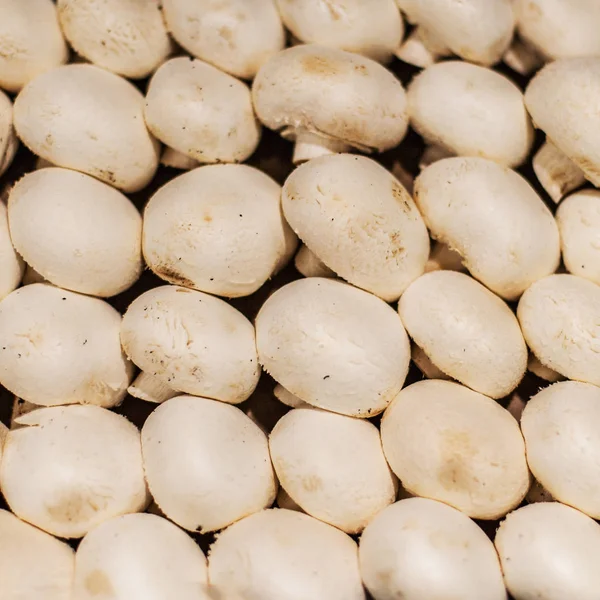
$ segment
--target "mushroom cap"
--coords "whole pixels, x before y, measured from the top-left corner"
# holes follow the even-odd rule
[[[206,532],[219,530],[244,517],[271,505],[276,496],[277,485],[270,459],[267,437],[256,424],[237,407],[200,397],[180,396],[163,403],[156,408],[143,426],[141,435],[145,470],[149,488],[158,506],[167,517],[187,530]]]
[[[166,59],[172,48],[159,6],[159,0],[104,0],[100,2],[93,0],[58,0],[57,4],[59,20],[63,33],[78,54],[101,67],[126,77],[137,78],[147,77]]]
[[[115,295],[130,287],[140,276],[142,269],[141,239],[142,235],[142,218],[133,203],[121,192],[85,174],[61,168],[46,168],[26,174],[11,190],[8,211],[11,237],[16,250],[43,278],[60,287],[85,294],[106,297]]]
[[[126,353],[136,365],[177,391],[204,396],[235,404],[247,399],[256,387],[260,374],[255,343],[254,327],[243,314],[222,300],[206,294],[180,287],[167,285],[158,287],[142,294],[130,304],[123,318],[121,330],[121,342]]]
[[[570,274],[555,274],[537,281],[523,294],[516,311],[524,337],[529,347],[543,365],[570,379],[600,385],[600,342],[598,338],[598,329],[600,322],[600,287],[588,280]]]
[[[600,139],[596,134],[600,126],[600,114],[595,110],[596,100],[600,92],[600,57],[562,59],[548,64],[530,81],[525,93],[525,103],[535,125],[546,133],[547,138],[585,173],[586,178],[596,186],[600,185]]]
[[[376,62],[363,56],[328,47],[309,44],[289,48],[276,54],[265,63],[257,74],[252,87],[253,99],[256,113],[265,126],[280,131],[285,138],[295,139],[297,132],[315,133],[366,151],[383,151],[397,146],[407,131],[406,95],[401,83],[392,73]]]
[[[150,514],[129,514],[106,521],[89,532],[78,546],[75,562],[74,595],[78,600],[96,600],[99,595],[109,594],[115,600],[146,600],[150,598],[176,598],[180,600],[208,600],[207,564],[204,554],[198,545],[183,531],[162,517]]]
[[[37,409],[19,417],[16,422],[24,427],[9,431],[6,439],[0,471],[0,480],[4,496],[12,511],[20,518],[56,536],[68,538],[82,537],[92,528],[108,519],[122,514],[144,510],[148,502],[148,498],[143,469],[140,436],[137,428],[125,418],[110,411],[94,406],[66,406]]]
[[[167,28],[179,44],[192,55],[211,64],[228,73],[244,79],[252,79],[262,64],[272,55],[285,47],[285,33],[276,7],[273,0],[222,0],[218,2],[211,0],[162,0],[162,8]]]
[[[280,483],[292,499],[307,513],[348,533],[359,533],[376,514],[395,500],[397,489],[397,480],[388,467],[383,453],[378,429],[368,421],[311,408],[298,408],[292,410],[280,419],[270,434],[269,445],[273,465]]]
[[[55,165],[86,173],[127,192],[138,191],[149,183],[157,169],[159,145],[146,128],[143,115],[144,97],[132,84],[119,76],[89,64],[69,64],[40,75],[26,86],[17,97],[14,107],[14,124],[19,137],[30,150]]]
[[[13,161],[18,145],[18,140],[15,134],[13,126],[13,106],[11,101],[7,95],[0,89],[0,176],[6,171]]]
[[[524,442],[517,422],[508,411],[491,399],[454,382],[435,380],[424,380],[411,385],[401,391],[386,410],[381,423],[381,434],[384,452],[388,462],[404,488],[413,494],[438,500],[457,508],[472,518],[497,519],[516,507],[524,498],[529,486],[529,473],[526,462]]]
[[[556,219],[560,234],[563,260],[568,271],[575,275],[589,279],[595,283],[600,284],[600,245],[598,239],[598,231],[600,231],[600,190],[585,189],[572,194],[561,202],[556,213]]]
[[[73,403],[92,404],[108,407],[118,404],[123,400],[134,369],[122,352],[119,337],[121,316],[114,308],[104,301],[57,288],[48,284],[36,283],[15,290],[0,303],[0,383],[18,397],[35,404],[48,406]]]
[[[388,301],[396,300],[411,282],[423,273],[429,254],[429,235],[422,218],[409,194],[393,175],[370,158],[347,154],[334,154],[311,160],[296,168],[285,182],[282,195],[282,205],[286,219],[308,248],[333,271],[351,283]]]
[[[321,0],[276,0],[283,23],[297,39],[303,42],[321,44],[364,55],[379,62],[389,62],[401,43],[404,31],[403,21],[394,0],[372,0],[368,2],[361,0],[346,0],[341,3],[322,2]]]
[[[17,253],[13,246],[9,230],[7,213],[7,209],[4,203],[0,199],[0,301],[17,288],[21,281],[24,271],[25,266],[21,258]]]
[[[523,377],[527,367],[527,348],[516,317],[505,302],[468,275],[452,271],[434,271],[422,276],[412,283],[402,296],[399,303],[399,313],[410,336],[436,366],[449,376],[474,390],[494,398],[502,398],[515,389]]]
[[[440,146],[452,154],[462,156],[477,156],[487,158],[505,166],[512,167],[519,165],[526,159],[534,139],[533,128],[525,106],[522,92],[510,79],[490,69],[461,61],[445,61],[428,67],[413,79],[407,90],[408,112],[412,127],[430,143]]]
[[[560,260],[560,240],[557,226],[552,214],[532,187],[521,175],[490,160],[473,157],[456,157],[440,160],[423,170],[415,182],[415,201],[433,237],[447,244],[463,257],[465,265],[473,276],[501,297],[510,300],[518,298],[532,283],[556,270]]]
[[[261,129],[254,114],[250,90],[246,84],[206,63],[184,57],[170,59],[160,66],[150,81],[146,97],[145,118],[149,129],[155,136],[170,147],[203,163],[242,162],[254,152],[260,139]]]
[[[568,597],[580,600],[596,600],[600,586],[600,575],[597,558],[600,552],[600,525],[584,514],[570,507],[554,502],[543,502],[525,506],[514,511],[502,522],[496,534],[495,545],[501,560],[505,583],[510,593],[516,598],[543,598],[547,600],[563,600]]]
[[[309,404],[335,412],[352,416],[371,417],[383,411],[401,389],[407,374],[410,360],[409,340],[399,317],[391,307],[373,295],[336,280],[313,277],[295,281],[280,288],[264,303],[256,319],[257,347],[260,361],[267,372],[293,394]]]
[[[400,598],[407,600],[458,598],[462,600],[507,600],[498,557],[492,543],[483,531],[469,518],[457,510],[440,502],[423,498],[407,498],[384,509],[367,526],[360,539],[359,552],[361,574],[367,588],[376,599]]]
[[[172,283],[218,295],[236,297],[248,295],[256,291],[277,271],[289,261],[297,245],[296,237],[284,219],[281,210],[281,187],[271,178],[257,169],[246,165],[211,165],[194,169],[173,179],[155,193],[145,208],[144,216],[143,249],[147,264],[158,276]]]
[[[366,600],[360,576],[356,543],[346,534],[333,527],[302,513],[284,509],[270,509],[254,514],[232,525],[219,535],[209,551],[209,579],[214,589],[228,599],[243,600],[295,600],[299,598],[309,598],[313,600]]]
[[[0,87],[10,92],[18,92],[24,85],[37,76],[66,62],[68,58],[68,48],[63,37],[58,20],[55,3],[51,0],[0,0],[0,13],[3,17],[0,21],[0,39],[4,42],[0,58]]]

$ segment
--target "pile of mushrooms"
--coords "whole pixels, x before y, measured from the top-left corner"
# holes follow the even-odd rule
[[[600,596],[600,140],[600,3],[589,0],[0,0],[0,600],[598,600]]]

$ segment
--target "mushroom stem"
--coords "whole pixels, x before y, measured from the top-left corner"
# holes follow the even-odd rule
[[[535,155],[533,159],[533,169],[540,183],[555,203],[559,203],[565,195],[584,184],[586,180],[583,171],[551,142],[547,139],[546,141]]]
[[[148,402],[157,403],[161,403],[172,398],[178,394],[178,392],[169,387],[152,374],[142,371],[128,388],[128,393],[132,396]]]
[[[348,152],[351,147],[347,144],[334,138],[330,138],[311,132],[303,131],[296,134],[295,144],[293,156],[293,163],[297,164],[325,155]]]
[[[311,406],[293,394],[280,384],[277,384],[273,391],[274,396],[281,402],[287,406],[294,408],[306,408]]]
[[[532,353],[529,356],[527,368],[531,373],[544,380],[553,383],[566,379],[561,374],[542,364],[538,358]]]
[[[199,166],[199,162],[193,158],[178,151],[170,147],[166,146],[162,154],[160,161],[164,166],[182,170],[190,170]]]
[[[434,163],[440,160],[454,156],[450,151],[443,147],[435,144],[428,144],[425,149],[420,159],[419,164],[419,168],[422,170]]]
[[[515,37],[503,57],[503,62],[514,71],[521,75],[525,76],[529,75],[542,66],[544,62],[542,58],[532,45],[518,38]]]
[[[448,55],[448,50],[441,45],[429,34],[421,27],[416,27],[395,53],[396,57],[402,61],[417,67],[425,68],[432,65],[442,57]]]
[[[411,349],[411,358],[412,360],[427,379],[439,379],[448,380],[451,378],[438,368],[418,345],[413,343]]]
[[[305,277],[336,277],[336,274],[319,259],[306,245],[302,244],[295,257],[294,262],[296,269]]]

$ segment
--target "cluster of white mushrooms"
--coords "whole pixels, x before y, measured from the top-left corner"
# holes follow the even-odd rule
[[[600,189],[600,71],[600,1],[579,0],[0,0],[0,417],[0,554],[0,600],[564,600],[600,599],[600,382]],[[268,137],[278,150],[267,160],[257,159]],[[405,156],[411,138],[419,153],[412,167]],[[290,146],[262,128],[277,131]]]

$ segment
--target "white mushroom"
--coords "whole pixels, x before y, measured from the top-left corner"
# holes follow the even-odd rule
[[[281,187],[272,179],[257,169],[246,165],[209,165],[192,170],[173,179],[155,193],[145,208],[143,232],[143,252],[148,266],[159,276],[167,281],[213,294],[231,297],[246,296],[256,291],[291,259],[297,244],[296,238],[284,219],[281,210]]]
[[[408,492],[444,502],[460,510],[472,518],[497,519],[516,507],[524,498],[529,486],[529,475],[525,455],[525,445],[517,422],[509,412],[491,399],[456,383],[437,380],[425,380],[409,386],[400,392],[385,412],[381,424],[381,434],[384,453],[392,469]]]
[[[41,75],[25,87],[17,97],[14,107],[14,123],[17,133],[26,146],[36,154],[58,166],[84,172],[127,192],[137,191],[146,186],[153,177],[157,167],[159,145],[146,129],[143,115],[144,97],[133,85],[121,77],[89,64],[70,64]]]
[[[347,151],[351,147],[367,152],[382,151],[398,146],[407,131],[406,95],[400,81],[390,72],[374,61],[359,55],[319,45],[301,45],[281,51],[264,64],[255,78],[252,90],[255,109],[258,117],[269,128],[280,132],[282,136],[295,142],[294,162],[301,162],[321,155]]]
[[[492,543],[483,531],[464,514],[442,503],[422,498],[409,498],[387,507],[368,524],[360,539],[359,554],[361,573],[366,586],[375,600],[390,600],[395,597],[404,600],[444,599],[456,598],[462,600],[507,600],[499,560]]]
[[[252,79],[261,65],[272,55],[285,47],[285,33],[274,0],[224,0],[217,2],[210,0],[162,0],[162,8],[167,28],[179,44],[193,56],[210,63],[222,70],[240,78]]]
[[[175,286],[160,286],[142,294],[131,304],[124,315],[121,330],[121,342],[126,353],[139,368],[151,374],[176,391],[213,398],[235,404],[247,399],[256,387],[260,373],[256,352],[254,327],[241,313],[225,302],[207,294]]]
[[[411,197],[397,179],[383,167],[370,158],[348,154],[324,156],[311,160],[295,169],[285,182],[282,193],[282,206],[287,221],[309,249],[331,269],[352,284],[376,295],[387,301],[396,300],[414,279],[423,273],[429,254],[429,236],[422,218]]]
[[[313,277],[336,278],[337,274],[328,267],[305,245],[301,244],[299,249],[294,258],[294,266],[299,273],[305,277]]]
[[[415,182],[415,201],[433,237],[447,244],[463,257],[464,265],[472,275],[497,294],[508,300],[516,299],[535,281],[554,272],[560,262],[560,243],[557,225],[551,213],[529,183],[520,175],[489,160],[473,157],[456,157],[438,161],[424,170]]]
[[[279,289],[264,303],[256,319],[257,348],[261,364],[274,378],[293,394],[311,405],[351,416],[370,417],[382,412],[401,389],[407,374],[410,360],[410,348],[408,338],[399,317],[391,307],[375,296],[336,280],[312,277],[292,282]]]
[[[21,281],[24,271],[25,266],[21,258],[15,250],[12,243],[8,225],[7,210],[5,204],[0,199],[0,301],[17,288]]]
[[[600,525],[579,511],[559,503],[544,502],[529,505],[512,512],[501,524],[496,535],[495,544],[501,561],[505,582],[509,591],[516,600],[538,599],[543,600],[563,600],[567,599],[596,600],[600,586],[600,572],[596,561],[600,551]]]
[[[525,107],[521,90],[508,78],[490,69],[460,61],[446,61],[427,68],[413,79],[407,90],[408,110],[411,125],[429,143],[437,146],[454,155],[484,157],[509,167],[519,166],[526,158],[533,142],[533,129]]]
[[[206,532],[219,530],[244,517],[270,506],[276,497],[277,485],[270,459],[267,437],[256,424],[237,407],[204,398],[188,396],[179,396],[159,405],[144,424],[141,435],[145,470],[149,488],[157,504],[167,517],[187,530]]]
[[[218,597],[234,600],[258,599],[263,600],[295,600],[301,598],[316,600],[366,600],[360,577],[356,543],[346,534],[305,514],[283,509],[273,509],[260,512],[236,523],[220,534],[211,548],[209,558],[209,579]]]
[[[5,443],[0,472],[0,480],[4,496],[12,511],[20,518],[56,536],[68,538],[82,537],[93,527],[114,516],[144,510],[149,501],[144,476],[139,432],[127,419],[110,411],[94,406],[69,406],[38,409],[20,417],[18,423],[26,426],[9,432]]]
[[[73,588],[74,597],[78,600],[95,600],[99,597],[108,596],[113,600],[147,600],[151,598],[171,598],[179,600],[209,600],[206,559],[201,549],[187,534],[165,519],[151,514],[129,514],[112,519],[91,530],[83,539],[78,547],[75,559],[75,574]]]
[[[150,81],[146,97],[145,118],[150,131],[159,139],[170,147],[202,163],[241,162],[247,159],[257,147],[261,131],[253,111],[251,93],[246,84],[207,63],[185,57],[178,57],[165,62],[156,72]]]
[[[0,40],[2,40],[2,50],[0,54],[0,87],[10,92],[17,92],[34,77],[66,62],[68,58],[68,48],[62,35],[57,16],[55,3],[51,0],[0,0]]]
[[[299,398],[291,393],[280,384],[276,384],[272,394],[282,403],[287,406],[291,408],[310,408],[311,406],[303,401]]]
[[[134,369],[122,352],[119,337],[121,315],[105,301],[63,290],[46,284],[30,284],[14,291],[0,303],[0,383],[17,396],[35,404],[48,406],[73,403],[92,404],[109,407],[119,404],[123,399]]]
[[[13,161],[18,145],[18,140],[15,134],[13,123],[13,106],[9,97],[0,90],[0,176],[6,171]]]
[[[46,600],[71,600],[71,593],[74,568],[74,551],[66,544],[20,520],[8,511],[0,510],[0,580],[3,600],[21,600],[42,598]]]

